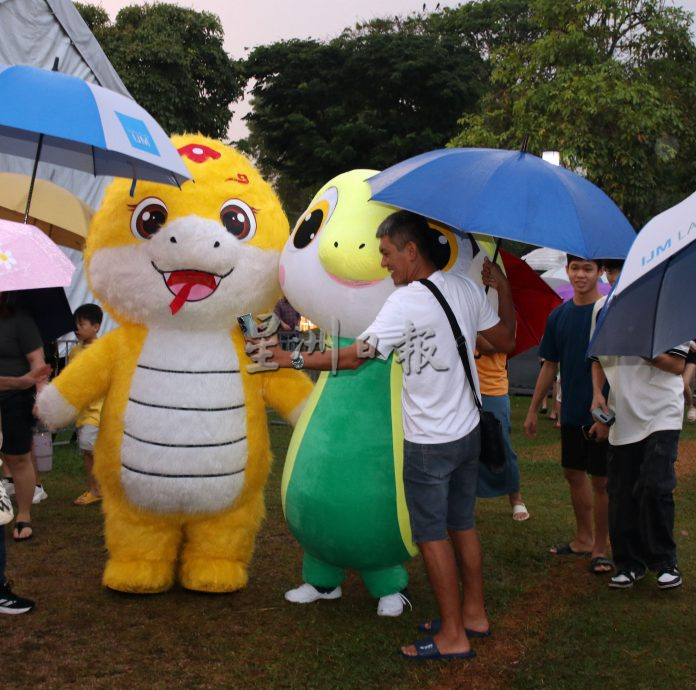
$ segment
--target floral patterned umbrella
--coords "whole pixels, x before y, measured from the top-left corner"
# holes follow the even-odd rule
[[[64,287],[70,284],[74,269],[72,262],[64,255],[57,245],[35,226],[0,219],[0,292],[38,288]]]

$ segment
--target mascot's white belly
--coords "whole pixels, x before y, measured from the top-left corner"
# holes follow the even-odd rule
[[[121,457],[121,480],[129,501],[144,509],[162,513],[180,512],[191,513],[217,512],[230,506],[242,491],[247,455],[246,408],[238,358],[229,333],[220,331],[182,331],[159,329],[148,334],[133,377],[126,412]]]

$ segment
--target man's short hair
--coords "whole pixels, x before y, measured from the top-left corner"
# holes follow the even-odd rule
[[[601,267],[606,270],[621,270],[626,260],[620,259],[603,259],[601,262]]]
[[[96,304],[90,303],[86,303],[77,308],[73,315],[76,322],[83,320],[87,321],[93,325],[101,325],[103,318],[103,310]]]
[[[426,219],[421,215],[405,210],[400,210],[391,214],[380,223],[376,233],[376,238],[388,237],[400,251],[411,241],[415,244],[420,254],[426,259],[432,262],[433,257],[430,245],[433,233]]]
[[[590,262],[596,264],[598,271],[601,267],[600,263],[601,264],[600,260],[596,259],[588,259],[578,256],[567,253],[567,257],[566,266],[569,266],[573,261],[586,262]]]

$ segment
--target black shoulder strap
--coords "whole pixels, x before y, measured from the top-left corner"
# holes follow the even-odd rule
[[[473,379],[467,348],[466,340],[452,311],[447,301],[439,289],[429,279],[422,279],[418,281],[431,291],[442,307],[449,321],[455,339],[456,345],[462,361],[468,381],[470,385],[476,406],[480,410],[482,405],[477,393]]]

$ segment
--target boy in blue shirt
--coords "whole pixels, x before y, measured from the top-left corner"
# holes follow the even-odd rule
[[[569,488],[576,521],[576,531],[571,541],[553,546],[551,552],[557,555],[592,555],[590,570],[597,575],[613,571],[613,565],[607,557],[608,543],[607,442],[598,443],[586,433],[594,421],[590,413],[593,396],[590,360],[586,356],[594,304],[600,297],[598,286],[600,267],[599,262],[568,255],[566,268],[569,280],[574,290],[573,299],[556,308],[549,317],[538,354],[545,360],[538,377],[524,426],[525,433],[532,438],[536,435],[537,411],[560,366],[563,395],[561,410],[561,463]]]

